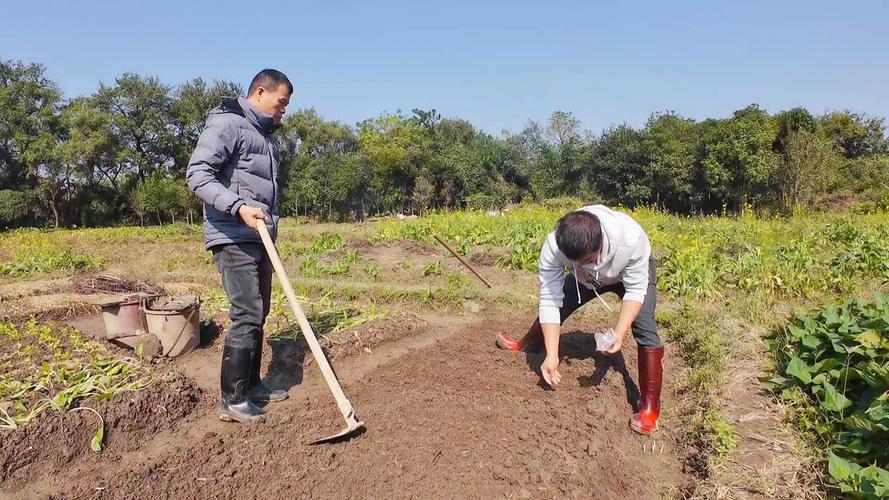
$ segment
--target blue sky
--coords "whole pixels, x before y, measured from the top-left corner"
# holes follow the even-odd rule
[[[679,2],[493,2],[452,0],[448,2],[262,2],[199,1],[106,2],[82,1],[7,2],[0,32],[0,58],[42,63],[67,96],[90,94],[126,71],[155,76],[172,85],[194,77],[234,80],[246,86],[256,70],[270,66],[288,73],[297,88],[290,108],[315,107],[323,117],[351,124],[387,111],[435,108],[445,116],[465,118],[488,132],[519,131],[528,119],[544,120],[555,110],[571,111],[593,132],[623,121],[640,127],[652,111],[672,110],[697,119],[726,116],[753,101],[773,112],[801,105],[816,113],[843,108],[889,117],[889,33],[889,1],[836,2],[814,1]]]

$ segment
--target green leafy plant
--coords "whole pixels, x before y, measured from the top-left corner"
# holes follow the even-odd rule
[[[86,270],[98,268],[102,265],[102,260],[93,257],[75,252],[68,248],[46,244],[21,249],[16,252],[12,261],[0,264],[0,274],[12,277],[21,277],[47,273],[59,270]]]
[[[361,255],[357,251],[353,250],[349,250],[342,256],[342,261],[348,264],[353,264],[359,262],[361,259]]]
[[[314,301],[310,301],[306,298],[301,298],[301,302],[306,306],[305,312],[314,332],[317,336],[322,337],[387,317],[389,312],[378,307],[375,302],[365,306],[354,302],[346,304],[338,304],[327,294]],[[282,330],[274,333],[269,339],[274,341],[295,340],[299,337],[299,329],[295,325],[296,321],[286,321],[286,327]],[[279,290],[275,290],[272,299],[273,309],[275,304],[283,303],[287,300]],[[271,318],[275,321],[282,318]]]
[[[889,295],[877,294],[872,302],[851,300],[838,305],[830,305],[818,313],[798,316],[769,342],[778,362],[778,375],[763,380],[764,385],[784,398],[799,399],[800,393],[808,404],[807,427],[818,436],[831,451],[829,476],[845,492],[872,493],[881,487],[884,492],[889,486],[889,473],[873,466],[889,462]],[[854,476],[863,470],[864,476]],[[856,468],[845,463],[858,464]]]
[[[423,273],[423,277],[434,276],[438,276],[443,273],[443,269],[441,264],[438,260],[429,264],[424,268]]]
[[[471,287],[473,282],[471,278],[463,274],[450,272],[447,274],[447,278],[448,286],[453,289],[458,290],[466,288]]]
[[[340,249],[345,245],[345,239],[339,234],[331,232],[322,232],[313,239],[306,251],[313,254],[321,254]]]
[[[338,261],[322,266],[322,273],[326,275],[337,276],[341,276],[349,274],[350,270],[350,265],[347,261],[343,260],[338,260]]]
[[[11,409],[0,408],[0,429],[15,430],[48,411],[57,412],[87,410],[97,414],[99,425],[90,445],[94,451],[101,452],[105,429],[103,419],[95,409],[76,405],[91,397],[98,401],[108,400],[124,392],[141,390],[152,381],[146,368],[130,360],[116,359],[97,345],[83,339],[77,331],[50,323],[42,323],[32,320],[22,326],[0,322],[0,341],[11,342],[17,347],[0,379],[0,400],[11,402]]]
[[[373,262],[369,262],[364,269],[365,273],[373,280],[377,280],[379,275],[381,271],[381,267],[377,263]]]
[[[495,260],[495,264],[502,268],[509,269],[524,270],[533,272],[537,272],[538,268],[538,263],[539,249],[534,249],[531,244],[518,244],[513,247],[511,251],[504,255],[498,256]]]
[[[300,264],[299,273],[306,277],[313,278],[321,276],[323,272],[321,264],[314,255],[307,255]]]
[[[90,447],[94,452],[98,453],[102,451],[104,442],[104,420],[96,410],[88,407],[78,407],[72,409],[71,412],[82,410],[90,411],[95,414],[99,421],[99,424],[95,433],[90,442]]]
[[[717,419],[712,422],[713,442],[714,449],[720,458],[724,458],[733,452],[737,446],[737,434],[733,426],[724,420]]]
[[[703,476],[717,463],[732,453],[737,445],[737,434],[732,425],[723,419],[714,396],[724,377],[723,369],[726,358],[726,349],[721,332],[715,325],[715,319],[711,314],[685,304],[680,310],[659,313],[658,320],[665,328],[666,335],[690,369],[681,379],[681,390],[684,395],[682,436],[684,444],[706,459],[694,465],[696,471]]]

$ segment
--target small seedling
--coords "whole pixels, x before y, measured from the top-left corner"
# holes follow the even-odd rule
[[[438,260],[429,264],[424,268],[423,275],[424,277],[433,276],[438,276],[443,274],[443,269],[441,264]]]

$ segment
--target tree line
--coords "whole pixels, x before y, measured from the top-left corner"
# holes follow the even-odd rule
[[[697,121],[671,111],[654,113],[641,129],[623,123],[593,134],[569,112],[555,111],[544,124],[531,121],[520,131],[491,135],[458,118],[444,118],[435,110],[388,113],[351,125],[325,119],[310,107],[288,114],[276,136],[280,153],[281,210],[284,215],[303,215],[329,220],[359,220],[371,215],[469,207],[494,208],[516,202],[571,196],[589,201],[628,206],[649,205],[680,213],[736,213],[748,208],[785,214],[800,208],[819,208],[850,200],[889,204],[889,140],[884,133],[884,118],[848,111],[834,111],[816,115],[801,107],[772,114],[753,103],[726,118]],[[91,95],[65,99],[42,65],[0,60],[0,226],[90,226],[194,220],[201,207],[185,186],[184,172],[207,113],[225,96],[243,95],[244,87],[232,82],[195,79],[171,87],[154,77],[126,73]]]

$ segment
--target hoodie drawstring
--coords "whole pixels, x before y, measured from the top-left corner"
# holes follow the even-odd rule
[[[605,302],[603,298],[599,295],[597,286],[593,286],[595,287],[593,289],[596,296],[599,300],[611,314],[612,313],[614,312],[612,308]],[[597,283],[599,282],[599,273],[597,268],[596,270],[596,274],[595,278],[594,278]]]
[[[576,270],[576,264],[573,260],[572,263],[572,267],[575,279],[578,306],[579,305],[581,304],[581,296],[579,288],[579,278],[578,274]]]
[[[598,269],[595,269],[596,275],[594,279],[596,283],[594,283],[593,289],[594,293],[598,299],[609,312],[612,313],[614,312],[610,305],[602,298],[598,292],[598,288],[595,284],[599,282],[599,273]],[[580,306],[581,300],[581,296],[579,288],[579,278],[576,269],[576,263],[572,260],[572,267],[575,279],[576,290],[578,303]]]

